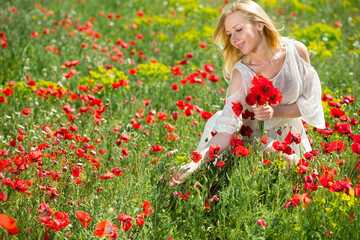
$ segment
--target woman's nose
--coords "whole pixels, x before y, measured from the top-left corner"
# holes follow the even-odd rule
[[[236,35],[232,35],[231,38],[232,43],[233,42],[237,42],[239,40],[237,36]]]

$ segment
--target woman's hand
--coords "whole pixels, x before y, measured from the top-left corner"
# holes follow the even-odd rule
[[[187,177],[191,172],[189,171],[177,173],[174,176],[175,170],[175,168],[172,168],[170,171],[170,178],[171,178],[169,182],[169,187],[172,187],[184,183]]]
[[[264,105],[266,106],[260,106],[258,107],[252,106],[253,112],[254,110],[255,118],[258,120],[264,121],[272,119],[274,115],[274,111],[273,107],[269,105]]]

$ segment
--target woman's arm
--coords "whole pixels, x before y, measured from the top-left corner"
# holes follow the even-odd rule
[[[211,145],[219,145],[220,149],[218,153],[215,155],[220,155],[230,144],[230,139],[231,141],[233,135],[225,132],[220,132],[222,133],[217,133],[209,142],[205,148],[201,151],[202,159],[198,162],[196,163],[192,161],[188,163],[181,167],[185,172],[176,173],[170,180],[169,187],[183,183],[186,178],[189,174],[193,172],[203,165],[204,165],[213,160],[209,156],[209,150]],[[173,172],[169,173],[172,174]]]
[[[292,103],[294,104],[284,105],[272,106],[268,105],[266,106],[252,107],[256,119],[264,121],[269,120],[273,118],[293,118],[300,117],[301,113],[297,103]]]

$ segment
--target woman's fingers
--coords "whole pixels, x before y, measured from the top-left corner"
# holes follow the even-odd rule
[[[258,120],[270,120],[272,118],[273,114],[273,110],[271,106],[267,105],[268,106],[260,106],[258,107],[252,106],[253,112],[254,110],[255,118]]]
[[[176,174],[170,179],[169,184],[170,187],[177,185],[179,185],[185,182],[185,179],[189,173],[187,172],[183,173],[178,173]]]

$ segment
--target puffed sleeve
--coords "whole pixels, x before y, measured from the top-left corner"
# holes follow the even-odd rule
[[[325,128],[325,122],[323,108],[321,100],[321,85],[319,77],[317,73],[313,67],[309,63],[304,62],[304,69],[302,77],[302,93],[299,97],[297,101],[298,106],[300,110],[302,116],[301,118],[308,124],[317,128]]]
[[[224,106],[223,110],[221,114],[218,118],[216,122],[214,127],[214,131],[219,132],[225,132],[231,134],[237,131],[242,125],[242,119],[241,114],[239,118],[234,112],[232,108],[232,102],[240,102],[240,98],[236,95],[239,95],[238,92],[231,96],[226,98],[226,102]]]
[[[214,128],[214,131],[219,132],[225,132],[231,134],[239,130],[243,123],[241,115],[237,116],[232,108],[233,106],[232,102],[239,102],[244,105],[245,99],[245,85],[243,80],[242,83],[239,89],[234,93],[230,96],[229,97],[227,92],[227,96],[225,100],[225,104],[221,114],[216,121]],[[233,85],[230,84],[229,89]]]

